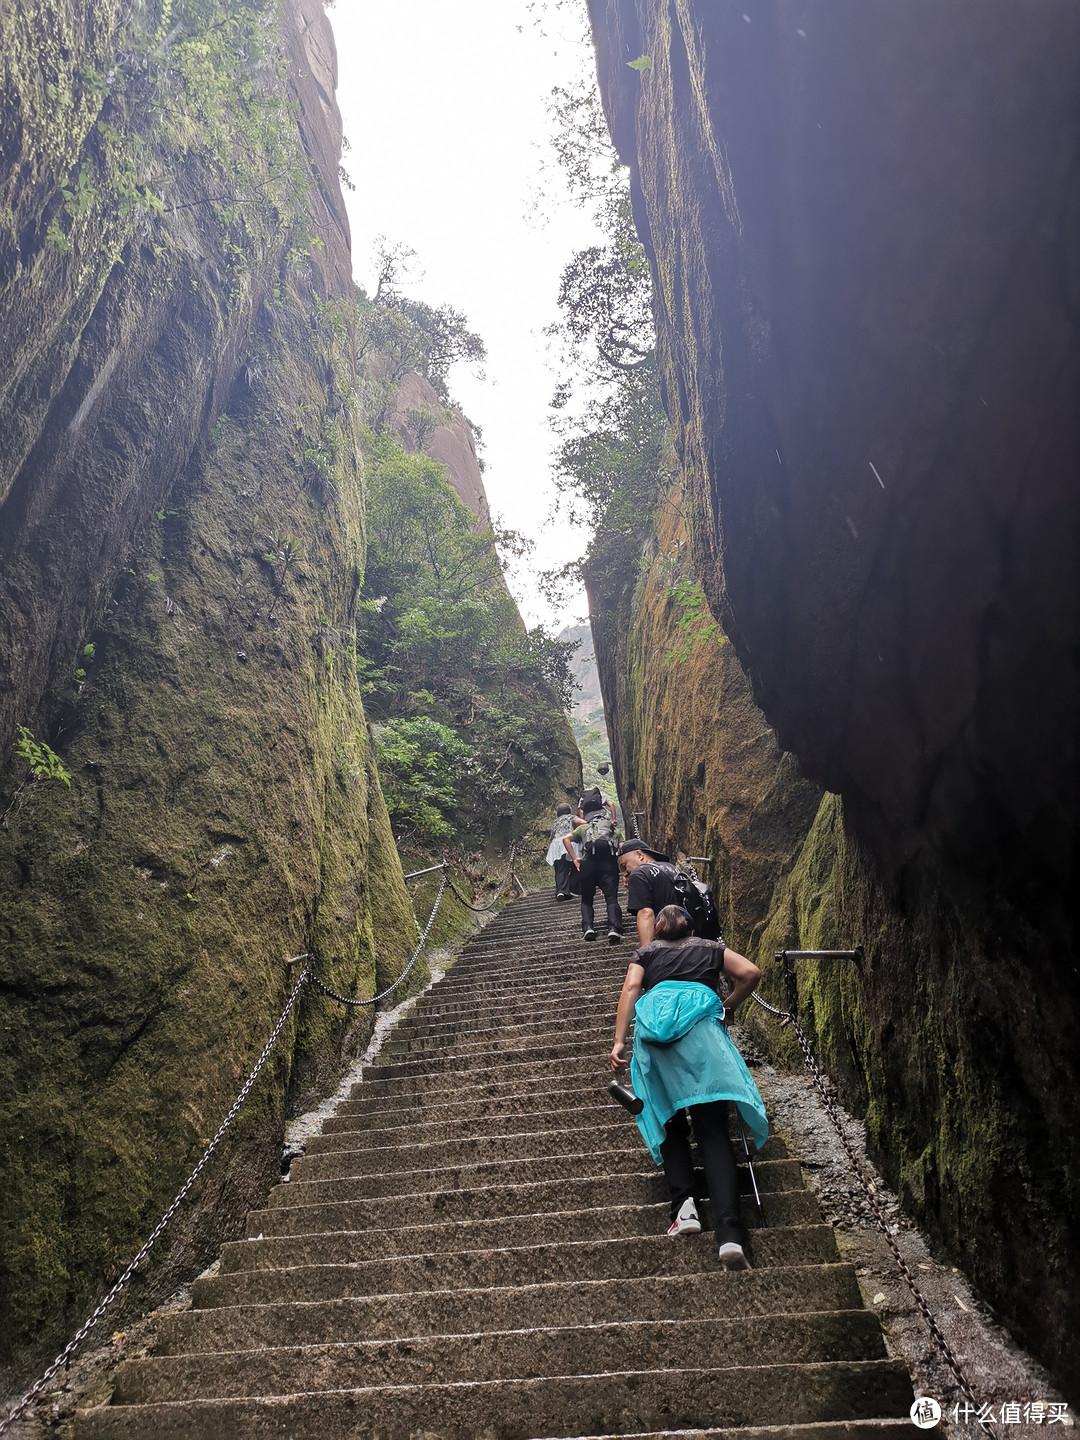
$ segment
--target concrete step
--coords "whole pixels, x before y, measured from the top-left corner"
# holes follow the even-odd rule
[[[881,1440],[887,1436],[901,1432],[910,1437],[911,1423],[909,1416],[853,1421],[815,1422],[801,1424],[768,1426],[748,1426],[735,1429],[683,1429],[676,1431],[654,1431],[646,1433],[623,1434],[616,1440]],[[567,1440],[595,1440],[595,1437],[567,1437]]]
[[[158,1353],[222,1351],[373,1339],[609,1323],[620,1321],[727,1318],[861,1308],[861,1298],[853,1268],[845,1263],[731,1272],[718,1271],[625,1280],[564,1281],[508,1287],[450,1290],[341,1298],[332,1301],[288,1302],[198,1308],[163,1318],[159,1330]]]
[[[474,1011],[445,1017],[420,1015],[414,1020],[409,1016],[396,1037],[386,1042],[385,1048],[399,1051],[427,1043],[438,1044],[456,1036],[481,1042],[486,1035],[523,1033],[528,1034],[551,1027],[554,1022],[547,1013],[539,1013],[528,1018],[519,1005],[493,1016],[477,1015]],[[574,1006],[573,1023],[580,1026],[601,1027],[613,1021],[617,1002],[617,994],[606,989],[601,993],[577,998]]]
[[[668,1440],[870,1440],[908,1422],[911,1381],[886,1355],[877,1319],[863,1308],[852,1267],[839,1262],[835,1238],[781,1142],[772,1138],[754,1162],[764,1213],[743,1194],[752,1271],[722,1272],[711,1234],[669,1240],[667,1191],[630,1118],[608,1098],[606,1058],[619,990],[633,948],[582,942],[577,905],[556,905],[550,889],[510,906],[477,935],[444,979],[419,1001],[261,1210],[248,1215],[249,1240],[225,1245],[218,1274],[194,1284],[193,1308],[160,1321],[156,1354],[123,1366],[111,1405],[79,1414],[75,1440],[252,1440],[269,1435],[297,1440],[554,1440],[559,1437]]]
[[[731,1366],[879,1359],[886,1354],[879,1323],[863,1310],[755,1317],[752,1329],[741,1320],[720,1319],[607,1324],[321,1345],[190,1356],[152,1357],[127,1362],[118,1374],[114,1403],[143,1404],[211,1396],[252,1396],[387,1385],[507,1378],[524,1379],[612,1370],[649,1370],[708,1367],[719,1355]]]
[[[625,971],[599,972],[594,968],[574,975],[546,977],[531,981],[524,988],[520,974],[511,973],[503,977],[480,978],[448,986],[419,1010],[423,1016],[440,1014],[452,1006],[470,1008],[478,1014],[500,1011],[517,1013],[522,1018],[542,1013],[545,1008],[556,1012],[560,1004],[565,1010],[578,996],[591,996],[606,993],[610,995],[613,1007],[617,1001]]]
[[[473,1381],[444,1384],[386,1386],[244,1399],[182,1401],[146,1406],[109,1406],[84,1414],[86,1440],[152,1433],[160,1440],[191,1440],[197,1436],[246,1440],[287,1434],[290,1440],[413,1440],[419,1433],[442,1440],[475,1440],[481,1432],[495,1433],[502,1440],[562,1435],[570,1429],[585,1434],[624,1434],[629,1418],[637,1429],[711,1425],[720,1416],[728,1426],[783,1419],[800,1421],[903,1415],[911,1405],[912,1389],[905,1369],[894,1361],[879,1360],[754,1367],[630,1371],[528,1380]]]
[[[662,1203],[652,1207],[621,1206],[592,1210],[426,1226],[408,1226],[398,1229],[328,1232],[227,1242],[221,1249],[221,1274],[257,1269],[279,1269],[318,1264],[349,1264],[422,1256],[429,1261],[428,1273],[434,1274],[448,1253],[494,1252],[509,1246],[574,1245],[580,1243],[604,1244],[632,1238],[646,1247],[661,1239],[667,1242],[668,1207]],[[757,1263],[808,1263],[804,1257],[812,1252],[831,1262],[838,1257],[829,1243],[831,1227],[810,1224],[792,1227],[771,1227],[756,1231],[752,1248]],[[707,1237],[680,1237],[691,1247],[700,1245],[710,1257],[713,1243]],[[386,1288],[402,1289],[398,1283]]]
[[[285,1270],[253,1267],[194,1281],[192,1302],[200,1307],[315,1301],[387,1293],[404,1294],[435,1290],[474,1289],[557,1281],[635,1278],[720,1272],[715,1242],[708,1233],[675,1241],[663,1234],[631,1240],[625,1238],[491,1249],[438,1256],[421,1255],[332,1263],[329,1254]],[[761,1230],[755,1234],[749,1253],[755,1268],[770,1268],[835,1263],[840,1259],[829,1226]],[[248,1242],[250,1250],[264,1242]]]
[[[584,1085],[568,1082],[565,1088],[553,1088],[551,1093],[538,1094],[512,1083],[503,1087],[504,1094],[473,1095],[457,1098],[448,1095],[427,1101],[420,1108],[406,1096],[398,1101],[380,1094],[365,1093],[362,1085],[355,1086],[351,1093],[354,1098],[341,1102],[334,1118],[323,1123],[326,1129],[338,1119],[353,1124],[363,1117],[369,1117],[380,1127],[392,1126],[399,1117],[414,1122],[439,1122],[444,1119],[485,1117],[497,1111],[499,1115],[541,1113],[551,1109],[586,1108],[601,1105],[619,1109],[607,1094],[606,1081],[599,1085],[592,1079]]]
[[[470,1094],[488,1096],[504,1093],[515,1088],[528,1088],[538,1097],[557,1082],[570,1080],[579,1088],[590,1076],[601,1090],[610,1078],[603,1046],[583,1050],[580,1054],[552,1059],[508,1060],[489,1065],[467,1065],[433,1072],[421,1066],[414,1074],[383,1075],[373,1067],[363,1082],[365,1096],[414,1096],[446,1098],[467,1089]]]
[[[422,1061],[428,1057],[454,1053],[487,1053],[554,1043],[601,1044],[606,1040],[610,1043],[610,1027],[605,1014],[602,1018],[599,1013],[593,1022],[576,1012],[571,1023],[560,1024],[549,1016],[524,1024],[483,1027],[473,1025],[451,1032],[420,1036],[406,1032],[402,1037],[384,1045],[379,1053],[379,1061]]]
[[[619,1106],[590,1092],[594,1103],[517,1113],[483,1110],[479,1116],[455,1116],[394,1125],[378,1125],[378,1115],[365,1116],[373,1122],[370,1128],[356,1128],[355,1116],[336,1114],[323,1122],[322,1133],[306,1142],[307,1153],[318,1153],[324,1149],[337,1148],[335,1141],[340,1135],[344,1148],[380,1148],[413,1144],[433,1143],[481,1134],[479,1126],[489,1123],[493,1131],[507,1133],[540,1133],[546,1130],[562,1130],[577,1124],[592,1128],[625,1126],[629,1118]]]
[[[343,1152],[297,1160],[292,1167],[297,1177],[271,1191],[270,1204],[308,1204],[402,1196],[561,1180],[574,1187],[579,1180],[604,1180],[611,1176],[613,1185],[641,1175],[642,1150],[627,1137],[628,1147],[598,1152],[594,1149],[533,1159],[484,1161],[449,1165],[435,1169],[392,1170],[381,1173],[358,1172],[358,1161],[366,1152]],[[757,1162],[753,1168],[760,1192],[797,1188],[801,1181],[801,1169],[795,1160]],[[644,1172],[649,1180],[662,1180],[661,1172]],[[326,1178],[306,1178],[312,1169]]]
[[[515,1040],[508,1047],[492,1043],[463,1050],[443,1049],[411,1059],[384,1058],[382,1053],[365,1073],[364,1085],[394,1078],[437,1077],[446,1072],[482,1072],[517,1065],[548,1064],[556,1060],[582,1060],[592,1064],[603,1063],[611,1044],[605,1045],[601,1031],[562,1040],[556,1033],[527,1046]]]
[[[296,1195],[292,1204],[281,1203],[248,1215],[249,1233],[269,1235],[303,1234],[430,1224],[453,1221],[490,1220],[513,1216],[563,1212],[568,1205],[588,1209],[610,1204],[614,1196],[623,1205],[666,1206],[667,1190],[659,1173],[638,1176],[576,1181],[571,1188],[561,1181],[482,1188],[474,1191],[440,1192],[403,1197],[305,1203]],[[762,1195],[765,1225],[820,1223],[820,1210],[812,1194],[802,1187],[795,1190]],[[750,1197],[743,1196],[743,1222],[757,1225],[757,1211]],[[271,1197],[289,1188],[278,1186]]]
[[[345,1151],[366,1152],[372,1166],[419,1168],[423,1165],[438,1166],[454,1159],[510,1158],[559,1153],[574,1147],[567,1143],[571,1136],[579,1137],[577,1148],[623,1148],[637,1138],[637,1131],[627,1113],[618,1105],[605,1105],[583,1112],[564,1111],[550,1112],[562,1119],[562,1126],[552,1124],[526,1129],[521,1126],[528,1116],[506,1116],[502,1126],[492,1123],[490,1133],[476,1133],[476,1121],[463,1121],[428,1138],[431,1127],[424,1124],[395,1131],[336,1130],[305,1141],[305,1155],[310,1157]],[[786,1149],[779,1138],[770,1136],[762,1150],[753,1155],[754,1161],[787,1157]],[[738,1134],[732,1136],[737,1159],[744,1153]]]

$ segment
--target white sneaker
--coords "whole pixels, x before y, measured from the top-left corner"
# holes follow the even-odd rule
[[[718,1256],[722,1267],[725,1271],[735,1271],[750,1270],[751,1266],[743,1250],[742,1246],[734,1242],[729,1242],[719,1246]]]
[[[697,1234],[701,1232],[702,1227],[694,1199],[689,1197],[680,1208],[675,1219],[667,1231],[668,1236],[672,1237],[688,1234]]]

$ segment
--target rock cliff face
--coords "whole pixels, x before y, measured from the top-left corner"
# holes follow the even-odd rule
[[[714,888],[726,940],[736,949],[747,950],[764,929],[773,891],[798,852],[820,803],[820,791],[801,776],[792,756],[781,753],[771,728],[752,700],[745,676],[722,629],[692,601],[701,588],[685,586],[689,543],[680,506],[662,502],[658,507],[655,539],[647,548],[639,577],[629,576],[616,591],[611,588],[612,568],[598,566],[587,572],[593,632],[623,816],[637,815],[640,833],[672,854],[712,856],[715,866],[700,871]]]
[[[413,454],[421,450],[444,465],[450,482],[458,496],[475,514],[488,504],[474,438],[467,421],[460,412],[443,404],[429,380],[418,374],[409,372],[398,384],[385,420],[406,450]],[[417,436],[416,417],[421,417],[429,432]]]
[[[134,1250],[227,1109],[288,993],[284,958],[312,949],[325,976],[349,992],[393,978],[417,933],[382,800],[356,680],[352,620],[364,560],[363,503],[355,405],[348,234],[336,175],[340,149],[332,37],[319,0],[289,0],[283,7],[174,5],[157,30],[147,7],[33,1],[1,17],[3,190],[0,321],[8,348],[0,388],[0,734],[4,820],[0,832],[0,1106],[3,1212],[0,1324],[7,1352],[50,1343]],[[135,1284],[135,1300],[147,1300],[242,1217],[276,1171],[285,1097],[300,1098],[335,1074],[346,1025],[338,1009],[310,994],[197,1200],[165,1242],[166,1265]],[[18,724],[57,751],[72,779],[26,785],[27,765],[11,753]]]
[[[848,1097],[864,1104],[882,1163],[941,1241],[968,1266],[991,1300],[1073,1387],[1077,1386],[1074,1210],[1077,1204],[1075,869],[1076,594],[1075,587],[1080,199],[1076,111],[1080,18],[1074,5],[837,3],[824,8],[789,0],[741,10],[692,0],[590,0],[602,90],[615,142],[631,168],[636,220],[653,266],[666,400],[684,465],[697,573],[769,724],[812,779],[842,798],[828,798],[772,908],[767,941],[867,945],[863,975],[806,970],[802,998]],[[635,706],[645,714],[658,681],[647,666]],[[688,840],[700,820],[683,801],[678,819]],[[683,753],[675,789],[699,759]]]

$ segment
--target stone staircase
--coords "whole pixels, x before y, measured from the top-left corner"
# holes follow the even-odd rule
[[[271,1436],[297,1440],[526,1440],[530,1437],[720,1435],[857,1440],[909,1423],[912,1388],[904,1366],[887,1359],[880,1331],[784,1145],[772,1137],[755,1166],[764,1215],[747,1199],[753,1271],[722,1272],[711,1234],[668,1240],[664,1185],[627,1114],[608,1100],[605,1083],[615,1004],[631,948],[581,942],[576,904],[557,905],[548,890],[516,901],[473,940],[446,978],[425,995],[262,1211],[251,1214],[248,1240],[224,1245],[219,1275],[195,1283],[192,1309],[162,1322],[155,1355],[122,1365],[110,1405],[79,1413],[77,1440],[245,1440]]]

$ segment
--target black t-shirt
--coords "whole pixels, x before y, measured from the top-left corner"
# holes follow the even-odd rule
[[[671,980],[704,983],[716,991],[723,971],[724,941],[713,941],[691,937],[681,941],[655,940],[635,953],[634,959],[645,971],[642,991],[647,991],[663,981]]]
[[[639,909],[650,908],[657,914],[667,905],[679,902],[673,883],[678,869],[669,863],[651,862],[639,866],[630,873],[627,882],[627,909],[630,914],[636,914]]]

